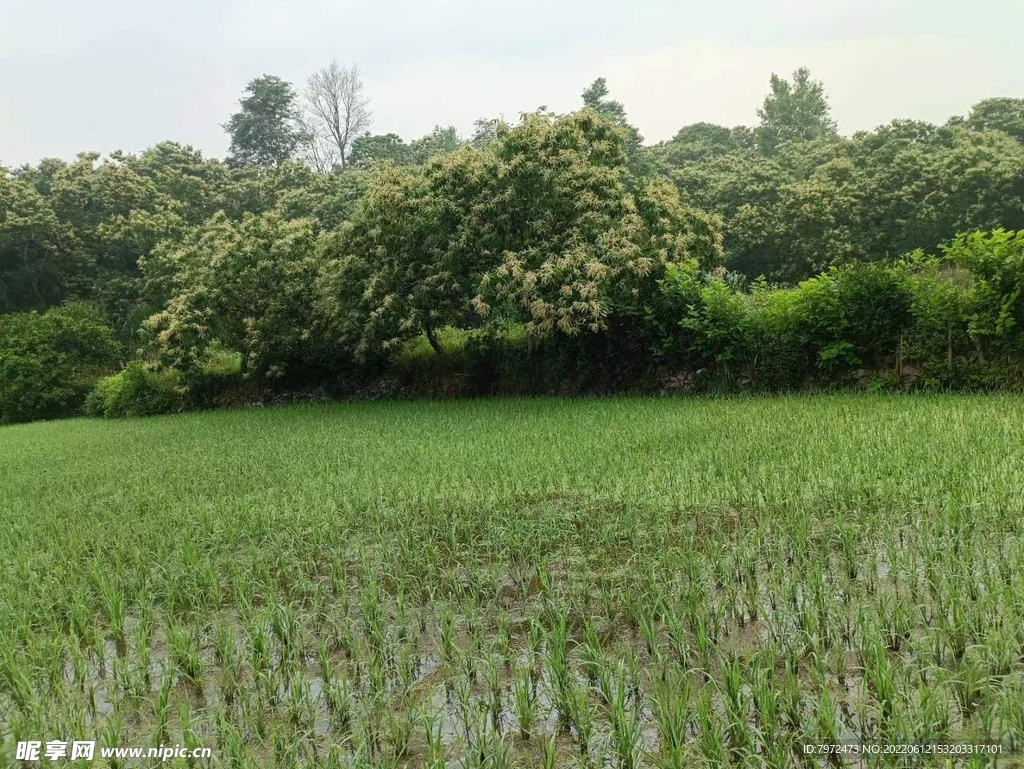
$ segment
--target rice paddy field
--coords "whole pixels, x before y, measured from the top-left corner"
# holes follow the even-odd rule
[[[1024,399],[1013,397],[896,397],[859,395],[727,400],[540,400],[310,405],[119,421],[78,420],[0,428],[0,764],[14,765],[18,740],[95,739],[101,745],[212,747],[212,759],[167,761],[164,766],[708,767],[1024,765]],[[824,755],[805,746],[860,744],[878,751]]]

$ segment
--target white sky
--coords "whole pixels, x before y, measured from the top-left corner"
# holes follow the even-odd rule
[[[716,3],[685,0],[377,0],[178,0],[0,0],[0,164],[11,166],[49,156],[71,158],[80,150],[140,150],[166,138],[188,143],[215,157],[224,155],[228,141],[220,126],[230,116],[247,81],[266,72],[303,84],[309,72],[336,57],[343,63],[359,62],[373,104],[375,133],[394,132],[412,140],[439,124],[454,124],[467,135],[476,117],[511,117],[543,105],[560,112],[579,107],[579,94],[592,79],[602,75],[648,141],[670,138],[680,126],[702,120],[730,125],[754,123],[772,71],[785,74],[804,64],[823,82],[843,134],[904,117],[941,122],[989,96],[1024,96],[1023,2],[1016,0],[743,0]]]

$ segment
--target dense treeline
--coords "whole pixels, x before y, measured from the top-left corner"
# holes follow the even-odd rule
[[[76,413],[99,376],[136,361],[95,390],[88,407],[96,413],[150,412],[218,402],[239,393],[319,387],[335,393],[419,394],[598,391],[746,386],[774,390],[841,384],[975,387],[1016,386],[1024,357],[1024,99],[989,99],[941,126],[903,120],[846,138],[837,134],[822,87],[804,70],[773,80],[755,127],[686,126],[670,141],[648,146],[600,79],[584,91],[581,111],[557,116],[542,108],[515,121],[481,119],[468,141],[441,127],[416,142],[367,132],[372,115],[356,69],[332,64],[312,76],[304,92],[273,76],[254,79],[226,127],[233,141],[224,163],[169,141],[137,155],[83,153],[72,163],[52,159],[0,173],[0,422]]]

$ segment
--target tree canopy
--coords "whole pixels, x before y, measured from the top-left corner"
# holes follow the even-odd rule
[[[227,124],[232,146],[223,162],[177,142],[162,142],[138,154],[83,152],[70,162],[52,158],[0,173],[0,314],[45,312],[69,303],[89,302],[125,350],[183,372],[202,369],[212,349],[227,348],[242,357],[246,376],[268,380],[386,359],[420,336],[438,353],[445,328],[483,337],[513,328],[534,346],[559,346],[587,356],[591,340],[626,340],[633,350],[680,349],[729,366],[746,355],[763,362],[764,328],[786,328],[829,370],[868,357],[868,347],[830,302],[905,315],[908,292],[914,321],[949,351],[967,339],[985,359],[1015,350],[1017,237],[1024,224],[1024,99],[987,98],[941,125],[903,119],[846,137],[837,132],[823,84],[802,67],[788,79],[773,75],[755,126],[686,125],[667,141],[647,145],[603,77],[584,89],[579,110],[560,116],[543,107],[512,120],[481,117],[468,137],[439,124],[420,138],[369,132],[370,103],[357,68],[332,63],[313,74],[302,94],[283,78],[267,75],[251,81]],[[943,243],[952,244],[940,264],[921,257]],[[791,320],[808,313],[830,318],[824,327]],[[9,326],[31,337],[28,321]],[[875,291],[877,308],[862,299]]]
[[[770,82],[771,91],[758,111],[760,120],[759,137],[762,149],[769,152],[774,150],[783,142],[816,140],[836,135],[836,124],[831,117],[831,111],[821,81],[812,80],[809,69],[802,67],[793,73],[791,82],[773,73]]]
[[[588,110],[558,119],[528,114],[518,126],[500,130],[495,144],[479,149],[465,147],[430,161],[422,171],[385,167],[372,180],[369,193],[349,223],[329,239],[326,251],[333,264],[324,285],[339,328],[345,328],[353,306],[358,306],[356,328],[348,327],[365,353],[379,346],[385,349],[422,332],[437,349],[436,330],[445,326],[474,327],[496,312],[522,321],[529,334],[541,337],[556,333],[571,335],[604,328],[610,314],[636,314],[668,263],[693,258],[710,268],[723,259],[717,219],[681,205],[675,187],[657,179],[640,185],[632,194],[627,187],[626,134],[608,118]]]
[[[249,82],[245,91],[247,95],[240,100],[240,110],[232,115],[223,128],[232,136],[227,162],[232,165],[251,165],[264,168],[279,164],[294,156],[303,138],[303,132],[299,124],[300,114],[296,103],[297,95],[291,84],[276,76],[265,75]]]

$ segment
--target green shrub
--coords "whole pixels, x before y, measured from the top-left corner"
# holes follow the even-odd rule
[[[514,393],[532,393],[537,383],[521,371],[519,365],[526,353],[528,342],[523,325],[516,323],[470,330],[447,327],[436,330],[436,338],[444,353],[437,354],[423,334],[406,340],[391,358],[388,367],[395,373],[397,383],[403,392],[428,397],[476,396],[503,392]],[[550,370],[556,365],[550,358],[545,358],[544,368]]]
[[[216,408],[224,403],[225,399],[234,403],[242,392],[252,395],[251,400],[258,400],[261,389],[260,382],[247,379],[242,369],[242,354],[228,348],[217,340],[207,347],[198,367],[182,373],[179,382],[182,393],[182,407],[192,409]]]
[[[751,291],[757,311],[757,326],[755,336],[755,357],[751,365],[751,377],[757,388],[766,391],[779,392],[790,391],[800,388],[816,369],[816,353],[807,346],[798,329],[797,319],[800,311],[799,292],[795,289],[781,289],[764,281],[757,281]]]
[[[99,378],[116,367],[121,352],[120,347],[99,311],[89,305],[78,303],[52,309],[42,315],[36,312],[0,315],[0,424],[72,416],[79,412],[87,395]]]
[[[228,348],[218,341],[213,341],[205,351],[205,357],[202,361],[201,370],[212,376],[230,376],[242,374],[242,354]]]
[[[913,324],[903,359],[920,370],[921,384],[927,387],[963,386],[967,383],[961,378],[966,369],[975,367],[975,345],[969,337],[967,319],[972,301],[972,276],[968,271],[935,256],[926,256],[919,250],[907,258],[913,299],[911,309]]]
[[[801,283],[796,290],[796,302],[791,319],[804,344],[816,353],[819,368],[828,371],[836,371],[870,361],[877,361],[895,353],[901,336],[910,326],[913,297],[909,277],[904,266],[872,263],[855,263],[841,267],[835,267],[815,278]]]
[[[424,334],[407,339],[398,349],[394,359],[399,362],[410,362],[430,360],[439,357]],[[445,327],[435,331],[435,337],[445,355],[454,356],[462,352],[472,332],[452,327]]]
[[[972,284],[973,302],[968,314],[968,331],[984,352],[990,351],[1017,354],[1022,352],[1024,316],[1024,230],[1015,232],[998,229],[991,232],[976,232],[958,235],[949,245],[939,247],[945,259],[956,266],[969,270],[973,279]]]
[[[659,285],[659,294],[647,309],[646,326],[652,358],[668,368],[709,371],[711,381],[773,391],[846,383],[864,386],[869,376],[885,373],[884,387],[950,387],[969,390],[1019,388],[1024,378],[1024,234],[998,230],[960,235],[933,257],[918,251],[896,263],[852,263],[834,268],[793,288],[773,286],[761,279],[747,292],[730,280],[730,274],[705,273],[693,262],[670,265]]]
[[[182,390],[177,372],[171,370],[155,371],[138,362],[129,364],[123,371],[99,381],[88,397],[85,410],[88,415],[111,418],[135,416],[146,416],[173,412],[180,409],[182,404]]]
[[[711,277],[700,290],[698,302],[690,307],[688,313],[680,322],[683,328],[690,330],[694,337],[694,348],[704,356],[717,364],[728,364],[745,360],[752,350],[757,318],[749,296],[736,292],[721,277]]]
[[[671,363],[677,363],[693,345],[692,335],[680,323],[700,301],[703,285],[703,275],[697,260],[686,260],[666,267],[665,276],[658,281],[658,291],[646,311],[645,322],[646,330],[652,341],[652,353],[655,358]]]

